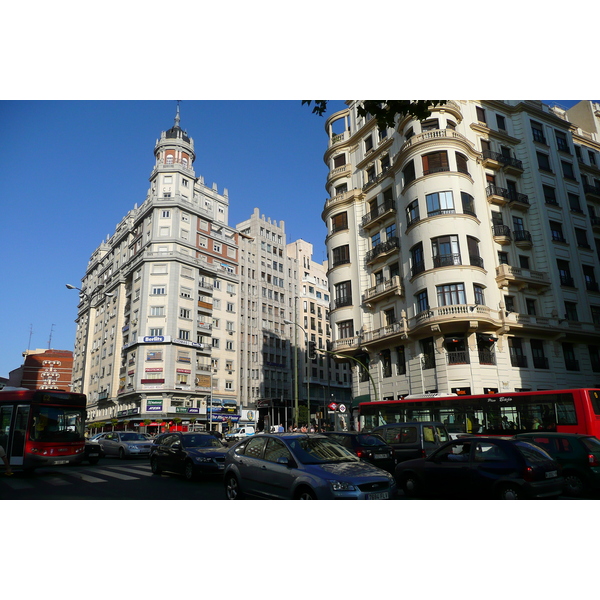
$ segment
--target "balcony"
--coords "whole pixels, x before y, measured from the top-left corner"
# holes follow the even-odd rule
[[[560,274],[560,284],[561,286],[570,287],[575,287],[574,283],[574,279],[569,275]]]
[[[600,201],[600,186],[593,185],[583,182],[584,191],[586,198],[591,200]]]
[[[595,232],[600,232],[600,217],[590,217],[592,228]]]
[[[565,358],[565,364],[566,370],[573,371],[580,371],[579,361],[578,360],[570,359]]]
[[[362,337],[362,342],[367,343],[396,336],[400,336],[406,333],[402,323],[398,321],[394,321],[394,322],[379,328],[365,331]]]
[[[480,268],[484,268],[484,262],[482,258],[480,256],[476,255],[470,255],[469,258],[470,264],[471,266],[475,266]]]
[[[482,164],[486,168],[487,168],[499,171],[502,167],[501,157],[503,156],[499,153],[489,150],[485,150],[481,153],[483,157]]]
[[[385,217],[396,213],[396,206],[393,199],[388,199],[382,204],[362,217],[362,227],[366,228],[376,224],[384,219]]]
[[[345,297],[347,298],[343,298],[335,299],[333,302],[333,309],[341,308],[344,307],[348,306],[352,306],[352,298],[350,297]]]
[[[494,225],[492,228],[493,237],[495,242],[504,245],[511,243],[511,231],[509,227],[505,225]]]
[[[541,356],[534,356],[533,358],[533,362],[534,368],[539,369],[549,369],[549,361],[547,357]]]
[[[528,288],[536,292],[544,290],[550,287],[550,281],[548,273],[521,268],[505,264],[500,264],[496,269],[496,280],[500,288],[506,288],[510,285],[515,285],[519,291],[525,288]]]
[[[369,263],[374,262],[375,260],[383,257],[394,251],[395,249],[400,247],[399,238],[395,236],[384,242],[378,244],[371,250],[366,254],[366,262]]]
[[[527,368],[528,364],[527,357],[523,355],[519,354],[511,354],[511,365],[514,367],[523,368]]]
[[[438,268],[452,266],[457,266],[462,265],[461,256],[458,252],[454,254],[450,254],[438,255],[433,257],[433,264],[434,268]]]
[[[411,277],[414,277],[419,274],[425,271],[425,263],[423,262],[417,262],[419,263],[414,263],[411,268]]]
[[[528,210],[529,206],[529,201],[527,195],[515,192],[505,188],[502,188],[494,184],[490,184],[486,189],[486,195],[488,202],[500,206],[504,206],[510,203],[513,208],[521,210]]]
[[[388,176],[389,166],[384,168],[381,173],[368,179],[368,181],[363,185],[362,190],[364,192],[378,183]]]
[[[480,365],[496,365],[496,357],[494,352],[489,350],[479,350],[478,355],[479,353],[479,361]]]
[[[532,240],[531,233],[526,230],[513,230],[513,236],[515,244],[520,248],[526,249],[532,247]]]
[[[446,323],[454,328],[461,322],[468,323],[480,321],[486,323],[496,324],[497,320],[497,311],[492,312],[489,307],[481,305],[462,304],[460,305],[451,305],[431,308],[421,312],[411,319],[409,325],[411,331],[422,326],[426,326],[429,328],[435,325],[443,327]]]
[[[363,294],[363,302],[371,302],[385,298],[392,295],[402,296],[403,292],[399,276],[394,276],[389,279],[385,280],[370,288]]]
[[[599,285],[597,281],[594,281],[586,280],[586,289],[589,291],[598,292],[599,290]]]
[[[332,170],[328,175],[326,185],[327,186],[331,185],[333,181],[345,177],[350,177],[352,170],[352,166],[349,162],[348,164],[338,167]]]
[[[447,352],[447,361],[448,365],[469,364],[470,362],[469,351],[456,351],[454,352]]]
[[[503,168],[505,173],[511,175],[519,175],[524,172],[523,165],[522,161],[516,159],[511,157],[502,155],[501,159],[500,159],[503,164]]]

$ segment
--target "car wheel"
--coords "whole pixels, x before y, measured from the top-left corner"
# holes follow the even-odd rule
[[[240,489],[238,481],[235,475],[229,474],[225,480],[225,490],[227,499],[232,500],[242,499],[243,495]]]
[[[186,462],[184,466],[184,475],[186,480],[190,481],[194,479],[195,477],[194,465],[193,465],[192,461],[186,461]]]
[[[313,491],[307,488],[301,488],[296,495],[295,499],[300,500],[316,500],[316,496]]]
[[[584,495],[586,486],[584,482],[578,474],[574,473],[569,473],[564,476],[565,482],[565,486],[564,493],[569,496],[577,497],[581,497]]]
[[[410,474],[405,476],[402,482],[402,488],[406,496],[413,498],[417,497],[421,491],[421,486],[419,480],[414,474]]]
[[[123,460],[126,458],[125,452],[123,448],[120,448],[119,451],[119,457],[122,461]]]
[[[161,475],[162,471],[159,466],[156,458],[152,458],[151,463],[151,467],[152,473],[156,475]]]
[[[499,488],[499,499],[504,500],[516,500],[523,499],[523,495],[521,489],[517,486],[513,484],[505,484]]]

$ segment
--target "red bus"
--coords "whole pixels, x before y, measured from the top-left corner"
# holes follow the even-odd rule
[[[13,470],[33,471],[36,467],[57,465],[81,462],[83,458],[85,441],[84,434],[86,411],[86,397],[82,394],[45,390],[30,390],[22,388],[6,388],[0,391],[0,444],[5,450]]]
[[[411,421],[437,421],[445,424],[450,434],[497,435],[510,435],[531,431],[553,431],[590,434],[600,439],[600,389],[573,389],[563,390],[444,396],[435,394],[420,398],[410,396],[401,400],[366,402],[359,404],[359,429],[368,431],[382,424]]]

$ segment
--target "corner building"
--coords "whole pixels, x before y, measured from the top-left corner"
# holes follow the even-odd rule
[[[226,417],[207,412],[207,404],[213,398],[237,400],[238,386],[235,375],[238,361],[238,233],[227,225],[229,201],[227,191],[220,195],[215,184],[210,189],[192,168],[195,158],[194,142],[181,127],[178,108],[173,128],[162,133],[154,148],[155,164],[150,176],[150,188],[143,203],[129,211],[113,233],[93,253],[82,281],[75,342],[73,388],[88,395],[88,422],[103,422],[114,419],[128,428],[145,424],[154,428],[166,424],[217,424]],[[236,422],[240,416],[238,410],[226,418]]]
[[[600,296],[598,282],[600,247],[600,105],[585,101],[566,111],[537,101],[449,101],[435,107],[424,122],[402,117],[393,128],[380,130],[375,119],[358,117],[356,102],[348,102],[348,108],[330,116],[325,125],[330,142],[323,158],[330,168],[326,184],[328,195],[322,216],[327,226],[328,276],[332,298],[331,319],[334,352],[352,358],[354,400],[397,399],[409,394],[440,393],[478,393],[599,386],[600,382]]]

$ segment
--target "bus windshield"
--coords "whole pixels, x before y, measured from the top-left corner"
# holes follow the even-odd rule
[[[84,440],[84,434],[85,410],[76,408],[60,407],[33,405],[33,425],[30,438],[35,441],[46,442],[76,442]]]

